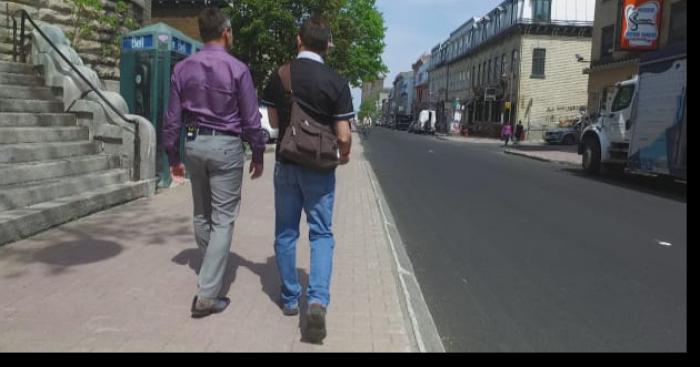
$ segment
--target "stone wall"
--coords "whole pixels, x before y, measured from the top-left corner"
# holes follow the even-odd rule
[[[43,21],[58,26],[65,32],[73,32],[75,20],[72,4],[66,0],[8,0],[0,2],[0,60],[9,62],[12,58],[12,22],[11,15],[20,9],[26,10],[35,21]],[[84,62],[97,72],[103,80],[119,80],[119,58],[104,56],[103,47],[110,39],[114,31],[93,20],[97,30],[91,36],[84,38],[76,48]],[[131,6],[131,15],[142,25],[150,21],[150,0],[126,0]],[[107,12],[113,11],[116,0],[101,0]]]

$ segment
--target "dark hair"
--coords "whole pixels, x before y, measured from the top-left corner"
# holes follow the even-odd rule
[[[230,28],[230,21],[218,8],[205,8],[200,14],[198,18],[200,35],[204,43],[219,39],[228,26]]]
[[[311,51],[321,54],[327,52],[329,44],[331,40],[331,30],[329,24],[322,18],[318,16],[314,16],[304,22],[299,31],[299,35],[304,46]]]

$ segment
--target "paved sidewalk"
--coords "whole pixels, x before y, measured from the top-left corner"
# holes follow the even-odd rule
[[[504,151],[506,154],[515,155],[542,161],[570,165],[580,165],[581,159],[577,152],[578,146],[549,145],[543,141],[533,140],[529,140],[519,143],[518,147],[511,144]],[[498,139],[488,138],[472,137],[452,136],[438,135],[437,138],[442,140],[462,143],[475,144],[486,144],[503,146],[504,142]]]
[[[153,198],[137,201],[48,231],[29,239],[0,248],[0,351],[65,351],[318,352],[357,351],[407,352],[419,350],[403,299],[405,291],[400,286],[395,263],[357,136],[352,163],[339,170],[334,228],[337,240],[332,287],[332,301],[328,316],[328,336],[323,346],[301,342],[300,327],[306,317],[284,317],[278,307],[279,281],[274,259],[273,242],[274,213],[272,192],[273,154],[266,154],[266,174],[257,182],[245,179],[241,215],[237,222],[225,285],[232,303],[225,313],[200,320],[190,319],[189,309],[196,290],[196,270],[200,261],[193,238],[190,188],[187,184],[164,192]],[[304,223],[298,251],[298,265],[303,283],[308,281],[309,247]]]
[[[436,137],[441,140],[463,143],[480,144],[489,144],[496,145],[500,144],[503,145],[503,142],[497,139],[476,137],[451,136],[438,134]]]
[[[458,136],[436,135],[437,138],[442,140],[462,143],[479,144],[504,145],[504,142],[503,140],[493,138],[475,137],[470,136],[468,137]],[[529,140],[521,143],[520,142],[521,146],[540,146],[544,144],[544,141],[536,140]]]
[[[576,145],[572,146],[540,145],[523,145],[518,147],[506,149],[504,153],[542,161],[568,165],[581,165],[581,157],[578,153],[578,148]]]

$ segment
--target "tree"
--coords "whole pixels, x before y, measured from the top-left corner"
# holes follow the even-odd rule
[[[371,120],[376,120],[377,116],[377,104],[371,101],[366,101],[361,104],[358,116],[359,121],[364,121],[365,117],[369,117],[373,119]]]
[[[292,59],[296,54],[295,40],[300,26],[305,19],[314,14],[321,15],[328,20],[331,26],[335,48],[331,50],[327,58],[328,64],[348,79],[353,86],[357,87],[365,80],[372,80],[387,70],[381,58],[385,45],[384,40],[385,30],[383,16],[375,7],[376,0],[239,0],[226,10],[231,19],[234,33],[234,46],[233,53],[250,67],[254,80],[259,90],[265,85],[270,75],[276,68]]]

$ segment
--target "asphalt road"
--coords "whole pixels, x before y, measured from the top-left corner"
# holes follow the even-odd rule
[[[648,179],[624,176],[596,179],[585,176],[578,169],[506,155],[499,146],[457,143],[375,127],[363,143],[396,221],[422,290],[447,351],[458,352],[687,352],[687,207],[685,187]]]

